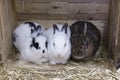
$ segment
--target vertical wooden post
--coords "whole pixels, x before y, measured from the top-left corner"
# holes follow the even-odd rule
[[[15,11],[13,5],[14,5],[13,1],[15,0],[0,0],[0,32],[1,30],[0,37],[1,35],[0,40],[1,50],[2,54],[1,52],[1,57],[3,64],[5,62],[7,58],[9,53],[10,53],[13,46],[12,43],[12,33],[14,28],[16,24]]]
[[[110,26],[109,35],[109,53],[112,58],[113,58],[115,63],[116,69],[120,68],[120,0],[112,0],[111,7],[110,23],[109,26]]]
[[[2,48],[2,35],[1,24],[1,18],[0,21],[0,60],[1,60]]]

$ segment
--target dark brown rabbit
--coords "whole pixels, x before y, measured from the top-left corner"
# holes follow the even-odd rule
[[[71,59],[74,61],[79,61],[86,60],[90,58],[95,55],[99,47],[101,39],[100,31],[96,28],[97,27],[90,22],[84,21],[79,21],[74,23],[70,26],[71,34]]]

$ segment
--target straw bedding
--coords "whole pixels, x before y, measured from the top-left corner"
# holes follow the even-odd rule
[[[120,73],[115,70],[114,66],[113,61],[107,58],[106,55],[102,56],[101,56],[91,59],[92,60],[77,63],[70,61],[65,65],[59,64],[61,65],[52,65],[48,63],[44,63],[40,65],[38,65],[31,63],[27,63],[27,64],[21,61],[16,61],[15,57],[14,59],[13,57],[8,60],[4,66],[1,65],[0,68],[0,80],[120,80]],[[104,54],[108,53],[102,48],[101,52]]]

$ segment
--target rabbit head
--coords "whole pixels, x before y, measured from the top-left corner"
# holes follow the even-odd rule
[[[68,51],[69,51],[71,47],[69,38],[68,34],[70,34],[69,27],[68,29],[68,24],[66,23],[63,25],[57,24],[59,25],[54,24],[53,27],[53,38],[49,44],[49,45],[51,49],[51,51],[54,57],[58,58],[62,58],[66,56]]]

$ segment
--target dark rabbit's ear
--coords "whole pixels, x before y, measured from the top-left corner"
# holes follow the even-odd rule
[[[65,34],[67,34],[67,30],[68,24],[66,22],[63,26],[61,31],[65,31]]]
[[[53,31],[54,29],[53,34],[55,34],[55,30],[58,30],[59,32],[59,30],[56,24],[53,24]]]

